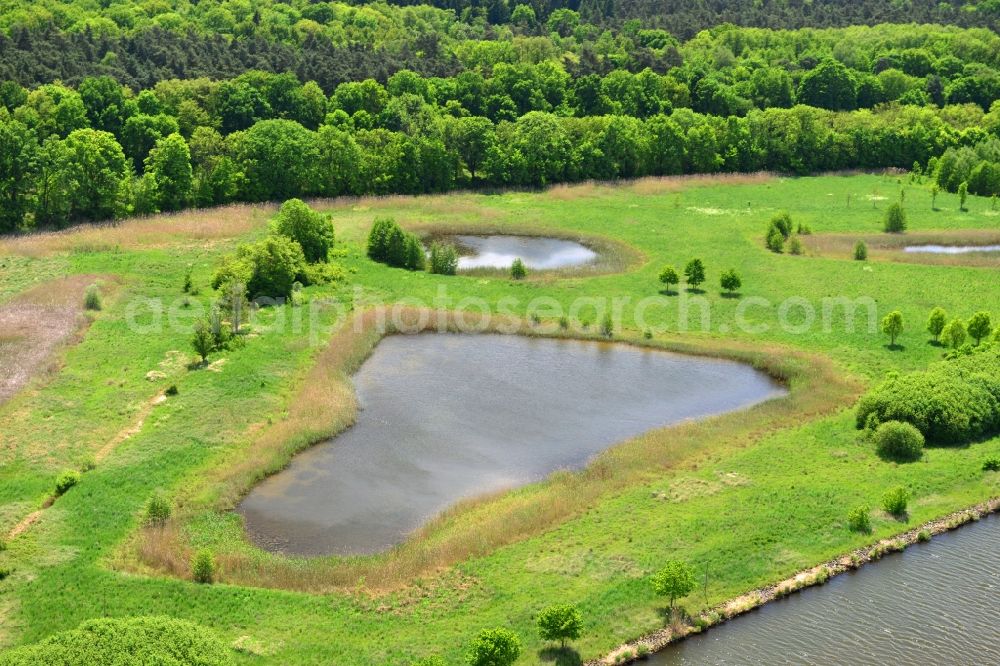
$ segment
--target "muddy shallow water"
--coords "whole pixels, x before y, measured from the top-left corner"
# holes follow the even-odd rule
[[[947,245],[938,245],[930,244],[925,245],[908,246],[904,248],[904,252],[911,253],[919,253],[940,254],[953,255],[973,253],[983,253],[1000,252],[1000,245],[957,246]]]
[[[362,406],[355,427],[296,456],[288,468],[257,485],[239,507],[252,541],[269,550],[305,555],[374,553],[398,544],[412,531],[460,499],[534,482],[561,468],[581,468],[595,454],[616,443],[656,427],[739,409],[785,393],[768,375],[738,363],[611,344],[495,335],[427,334],[384,338],[353,379]]]
[[[992,516],[934,538],[931,542],[913,546],[853,572],[833,578],[826,586],[810,588],[669,647],[645,663],[655,666],[746,664],[763,665],[779,664],[842,665],[892,664],[907,665],[945,664],[964,665],[1000,663],[1000,627],[995,619],[1000,597],[1000,566],[995,555],[1000,549],[1000,517]]]
[[[596,262],[599,256],[594,250],[576,241],[554,238],[531,236],[497,235],[480,236],[472,235],[456,235],[451,238],[459,247],[462,253],[458,265],[459,270],[465,270],[481,268],[493,268],[508,269],[516,258],[520,258],[529,270],[547,270],[583,266]]]

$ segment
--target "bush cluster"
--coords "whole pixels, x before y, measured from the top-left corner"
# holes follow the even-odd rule
[[[187,621],[165,617],[129,617],[112,619],[96,619],[87,621],[75,629],[58,633],[37,644],[15,649],[3,654],[0,661],[5,666],[41,666],[62,664],[196,664],[203,666],[219,666],[232,663],[231,653],[226,645],[208,629]]]
[[[321,284],[341,278],[343,274],[340,268],[327,262],[334,239],[334,232],[328,216],[319,214],[297,199],[290,199],[284,203],[272,227],[272,233],[260,241],[239,246],[236,253],[225,258],[212,277],[212,289],[230,292],[235,284],[243,285],[249,298],[290,298],[296,281],[304,285]]]
[[[981,351],[934,364],[929,369],[891,377],[874,387],[860,399],[856,413],[857,428],[874,428],[889,421],[902,421],[910,424],[920,431],[929,443],[948,445],[962,444],[1000,431],[1000,351],[985,345]]]
[[[367,254],[372,260],[392,266],[412,270],[424,270],[426,263],[426,257],[422,243],[416,235],[405,231],[391,218],[379,218],[374,221],[368,237]]]

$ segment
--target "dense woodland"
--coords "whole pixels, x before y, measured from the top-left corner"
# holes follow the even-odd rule
[[[761,169],[800,173],[839,169],[912,168],[933,171],[942,187],[990,195],[1000,191],[1000,36],[990,30],[918,25],[782,30],[721,25],[685,40],[639,21],[587,23],[585,8],[515,6],[506,18],[420,6],[208,2],[147,6],[44,3],[0,9],[0,154],[0,228],[7,231],[221,203],[349,194],[441,192],[457,187],[537,186],[566,181]]]

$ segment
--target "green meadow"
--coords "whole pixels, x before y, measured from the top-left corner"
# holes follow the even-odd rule
[[[0,582],[0,648],[23,646],[96,617],[168,615],[207,626],[233,649],[233,659],[245,664],[404,664],[433,654],[457,664],[480,628],[508,626],[523,640],[522,664],[557,657],[535,632],[535,616],[550,603],[576,603],[584,615],[584,633],[560,663],[600,658],[624,642],[665,626],[664,600],[654,596],[648,579],[667,559],[684,559],[699,571],[699,588],[681,602],[691,614],[955,510],[1000,494],[1000,472],[982,472],[983,459],[1000,454],[1000,437],[962,447],[930,447],[916,464],[882,461],[854,426],[853,400],[888,372],[922,369],[944,354],[924,330],[929,311],[936,306],[966,320],[979,309],[1000,315],[999,266],[907,262],[898,252],[860,261],[828,251],[827,235],[878,236],[887,207],[902,197],[910,235],[991,234],[1000,230],[1000,213],[987,198],[971,197],[964,212],[956,195],[939,193],[932,208],[930,186],[896,175],[837,175],[797,178],[757,175],[564,186],[537,192],[372,198],[311,202],[332,215],[344,281],[304,289],[305,305],[262,308],[243,346],[210,356],[208,367],[193,366],[190,326],[213,295],[209,284],[216,265],[240,243],[262,237],[276,208],[239,206],[131,220],[113,226],[0,240],[0,306],[35,284],[71,275],[94,275],[104,301],[80,339],[0,409],[0,534],[8,534],[35,510],[38,518],[7,541],[0,565],[11,573]],[[408,564],[386,581],[373,578],[394,555],[293,563],[249,546],[232,503],[247,489],[225,471],[237,459],[258,477],[314,438],[295,430],[296,403],[345,324],[336,317],[394,303],[511,316],[525,333],[597,337],[607,307],[621,303],[612,336],[624,342],[747,359],[787,377],[792,394],[778,403],[652,434],[599,458],[601,469],[555,474],[549,480],[461,507],[413,539],[445,543],[483,517],[502,522],[506,511],[521,511],[523,529],[500,541]],[[364,241],[374,218],[387,216],[420,233],[487,231],[584,239],[613,256],[598,271],[531,274],[520,282],[496,274],[445,276],[395,269],[367,260]],[[140,523],[144,504],[159,489],[174,505],[173,550],[150,556]],[[908,486],[913,498],[904,521],[874,510],[871,535],[849,531],[846,513],[860,503],[876,507],[887,488]],[[781,210],[809,229],[803,255],[771,253],[763,244],[769,219]],[[680,269],[697,256],[708,273],[699,293],[662,293],[657,277],[664,264]],[[189,550],[204,547],[220,554],[219,582],[197,585],[185,571]],[[905,327],[894,349],[876,325],[891,310],[901,311]],[[582,497],[544,516],[523,516],[570,486]],[[56,477],[65,469],[84,469],[80,482],[48,506]],[[722,295],[718,276],[732,268],[743,278],[737,297]],[[328,376],[341,386],[366,349],[363,345]],[[263,436],[292,443],[257,459],[251,446]],[[340,392],[344,409],[327,426],[332,433],[350,422],[350,399]],[[181,293],[189,270],[198,295]],[[227,560],[245,567],[227,579]],[[561,315],[576,320],[566,331],[556,324]]]

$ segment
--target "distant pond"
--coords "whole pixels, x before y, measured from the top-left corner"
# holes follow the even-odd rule
[[[495,335],[425,334],[384,338],[353,379],[362,406],[356,424],[335,438],[297,455],[289,467],[257,485],[239,507],[251,540],[267,550],[304,555],[375,553],[392,547],[438,513],[462,499],[541,480],[556,469],[581,469],[597,452],[653,428],[743,408],[786,393],[771,377],[744,364],[614,344]]]
[[[958,246],[930,244],[926,245],[905,246],[904,251],[908,253],[919,253],[942,254],[952,255],[974,253],[979,253],[1000,252],[1000,245]]]
[[[596,251],[577,241],[556,238],[533,236],[501,235],[455,235],[449,237],[459,248],[460,254],[458,266],[459,270],[490,268],[508,269],[516,258],[520,258],[529,270],[548,270],[584,266],[598,261],[599,255]]]

